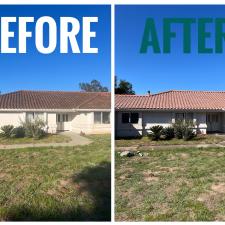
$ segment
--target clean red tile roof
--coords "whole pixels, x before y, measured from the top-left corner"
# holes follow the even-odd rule
[[[0,109],[111,109],[111,97],[110,93],[102,92],[75,92],[53,91],[18,91],[14,92],[0,95]]]
[[[170,90],[172,91],[162,92],[157,94],[147,95],[116,95],[115,106],[116,110],[131,109],[159,109],[168,110],[172,109],[187,110],[225,110],[225,91],[182,91]]]

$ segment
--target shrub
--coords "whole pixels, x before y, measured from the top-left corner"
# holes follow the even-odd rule
[[[174,133],[176,138],[181,139],[183,138],[184,140],[188,140],[192,139],[195,135],[195,133],[193,131],[194,124],[190,121],[178,121],[173,125],[174,129]]]
[[[12,125],[4,125],[6,126],[2,126],[1,129],[1,136],[5,137],[6,138],[10,138],[13,130],[14,128],[14,126]]]
[[[39,139],[46,135],[46,132],[44,130],[45,125],[44,121],[38,118],[33,121],[27,120],[26,122],[22,122],[22,126],[24,127],[25,131],[25,136],[27,137],[31,137],[35,139]]]
[[[176,121],[176,122],[173,126],[174,130],[174,134],[177,139],[182,139],[183,137],[183,133],[184,129],[183,122],[181,121]]]
[[[195,134],[191,128],[187,128],[187,130],[186,128],[183,135],[183,139],[186,141],[187,141],[195,137]]]
[[[25,137],[25,128],[22,126],[18,126],[20,127],[17,127],[12,130],[11,137],[16,138],[21,138]]]
[[[163,127],[158,125],[157,126],[153,126],[150,128],[151,134],[148,136],[151,137],[152,140],[159,140],[162,133],[162,131]]]
[[[164,139],[169,140],[173,138],[174,138],[174,128],[172,127],[166,127],[162,129],[162,135],[166,138]]]

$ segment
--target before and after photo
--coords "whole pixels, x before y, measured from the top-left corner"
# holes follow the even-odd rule
[[[0,5],[0,60],[1,76],[0,103],[0,221],[77,221],[133,222],[162,221],[225,221],[225,78],[224,73],[225,5],[179,5],[95,4],[77,5],[72,3],[57,5]]]

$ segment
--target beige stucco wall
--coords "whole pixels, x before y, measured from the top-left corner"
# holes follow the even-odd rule
[[[50,133],[56,133],[57,129],[56,118],[56,113],[47,113],[47,119],[46,123],[47,121],[48,131]]]
[[[73,119],[71,122],[71,130],[77,133],[83,132],[87,134],[93,134],[110,133],[111,131],[111,125],[109,124],[94,124],[94,112],[75,112],[74,115]]]
[[[64,122],[62,127],[62,130],[66,130],[73,131],[77,133],[83,132],[87,134],[93,134],[110,133],[111,131],[111,125],[109,124],[94,124],[94,112],[71,112],[69,113],[63,112],[64,114],[68,114],[68,116],[69,122]],[[22,120],[24,121],[26,117],[26,112],[0,112],[0,127],[6,125],[20,126],[20,121]],[[58,129],[59,131],[60,129],[59,124],[58,124],[56,119],[57,113],[55,112],[44,112],[44,119],[47,125],[47,131],[50,133],[56,133]]]
[[[25,119],[25,113],[23,112],[0,112],[0,127],[7,125],[19,126],[21,125],[21,121],[24,121]]]

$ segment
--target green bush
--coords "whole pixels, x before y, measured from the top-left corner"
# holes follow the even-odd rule
[[[24,122],[22,122],[22,126],[24,127],[25,131],[25,136],[27,137],[31,137],[35,139],[39,139],[46,135],[46,132],[44,130],[45,125],[44,121],[38,118],[33,121],[30,121],[28,120]]]
[[[195,135],[195,133],[193,131],[194,124],[190,121],[176,121],[176,122],[173,126],[174,130],[174,134],[176,138],[181,139],[183,139],[187,141],[188,140],[192,139]]]
[[[162,133],[162,131],[163,127],[158,125],[157,126],[153,126],[150,128],[151,134],[150,132],[149,137],[153,140],[159,140]]]
[[[1,129],[1,136],[6,138],[10,138],[13,130],[14,128],[14,126],[12,125],[4,125],[6,126],[2,126]]]
[[[183,139],[186,141],[190,140],[195,137],[195,134],[191,128],[186,128],[184,131],[183,135]]]
[[[182,139],[183,138],[184,126],[183,121],[179,120],[180,121],[176,121],[176,122],[173,126],[174,130],[174,134],[177,139]]]
[[[25,137],[25,128],[22,126],[18,126],[20,127],[17,127],[12,130],[11,137],[14,138],[21,138]]]
[[[164,137],[164,139],[169,140],[173,138],[174,138],[174,128],[172,127],[166,127],[162,129],[162,134]]]

